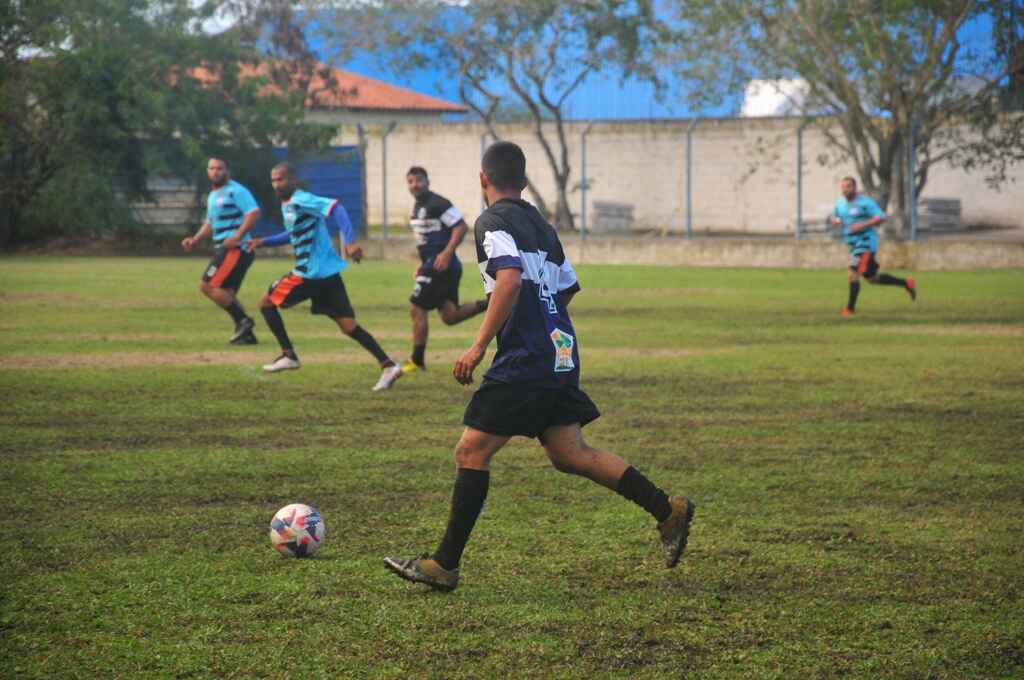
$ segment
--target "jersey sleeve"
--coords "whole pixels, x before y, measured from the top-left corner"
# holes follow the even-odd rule
[[[492,279],[499,270],[509,268],[523,269],[520,252],[513,236],[507,229],[503,221],[493,215],[484,213],[477,220],[474,230],[478,259],[481,271]]]
[[[320,214],[324,217],[328,217],[334,208],[338,203],[337,199],[319,196],[304,191],[299,200],[300,206],[306,211]]]
[[[334,207],[333,213],[334,222],[342,236],[344,244],[353,244],[357,239],[353,225],[347,212],[343,205],[337,202]]]
[[[445,227],[451,228],[464,220],[463,216],[457,208],[449,202],[445,210],[441,214],[439,218],[442,223]]]
[[[871,218],[879,217],[885,220],[886,215],[874,199],[870,197],[865,197],[864,204],[869,214],[870,219]]]
[[[235,202],[243,215],[247,215],[255,210],[259,210],[259,206],[250,191],[245,186],[239,186],[235,196]]]
[[[569,260],[565,258],[558,271],[557,288],[557,293],[575,293],[579,291],[580,287],[576,273]]]

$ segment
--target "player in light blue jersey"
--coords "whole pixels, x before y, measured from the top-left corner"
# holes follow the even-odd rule
[[[207,173],[212,186],[207,202],[206,220],[194,236],[183,238],[182,248],[189,253],[196,244],[211,235],[215,246],[214,254],[203,274],[200,284],[200,291],[229,314],[235,323],[235,330],[230,340],[231,344],[256,344],[257,340],[253,332],[254,323],[237,300],[237,295],[246,273],[254,260],[253,252],[239,246],[250,241],[250,232],[260,217],[259,206],[247,188],[230,178],[227,163],[222,159],[212,158],[208,160]]]
[[[870,283],[902,286],[908,293],[912,300],[916,300],[917,287],[912,277],[904,279],[879,272],[879,264],[876,258],[878,247],[878,234],[876,228],[885,222],[886,215],[871,197],[857,192],[857,184],[855,178],[847,177],[841,181],[840,187],[842,195],[838,200],[830,222],[833,227],[842,227],[842,235],[850,251],[848,304],[841,310],[844,317],[853,316],[860,289],[860,279],[863,275]]]
[[[253,239],[248,245],[253,250],[264,245],[281,245],[290,242],[293,248],[295,263],[291,272],[275,282],[261,300],[261,313],[281,346],[282,355],[262,368],[269,373],[297,368],[301,365],[287,333],[278,308],[287,308],[308,299],[312,301],[312,313],[327,315],[335,321],[342,332],[356,341],[378,361],[382,371],[373,391],[389,389],[402,374],[401,369],[389,357],[370,334],[356,322],[355,315],[340,274],[347,264],[334,248],[327,225],[328,218],[337,225],[344,243],[344,252],[357,263],[362,259],[362,250],[356,241],[355,232],[344,208],[337,200],[318,196],[299,189],[293,165],[282,163],[274,167],[271,174],[271,182],[282,203],[285,231],[269,237]]]

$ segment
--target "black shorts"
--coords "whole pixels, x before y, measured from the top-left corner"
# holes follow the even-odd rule
[[[522,436],[543,439],[544,430],[552,426],[580,423],[581,427],[598,418],[600,414],[596,406],[586,394],[577,387],[539,387],[523,384],[512,384],[485,380],[473,396],[465,411],[463,422],[466,426],[491,434],[503,436]]]
[[[869,279],[874,277],[878,273],[880,266],[873,252],[865,252],[860,254],[851,256],[849,269],[858,273]]]
[[[350,302],[340,274],[321,279],[306,279],[291,273],[272,283],[268,291],[270,301],[275,305],[282,308],[288,308],[308,299],[312,300],[312,313],[326,315],[332,318],[346,317],[355,318],[355,313]]]
[[[410,300],[411,303],[427,311],[441,307],[447,301],[452,301],[454,305],[459,306],[459,287],[462,271],[462,267],[450,266],[444,271],[438,272],[424,264],[417,273],[416,280]]]
[[[237,292],[240,288],[245,275],[255,258],[255,253],[238,248],[231,248],[217,247],[201,279],[215,288],[231,289]]]

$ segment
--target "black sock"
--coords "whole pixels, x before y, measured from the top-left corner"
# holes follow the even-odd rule
[[[284,353],[295,358],[295,354],[290,340],[284,326],[283,320],[279,312],[277,307],[262,307],[261,312],[268,326],[278,341]]]
[[[878,275],[878,283],[882,285],[897,285],[902,287],[906,287],[906,280],[883,273]]]
[[[481,313],[485,311],[488,307],[489,299],[485,298],[477,301],[476,304],[476,313]]]
[[[356,341],[374,357],[382,367],[388,367],[394,365],[394,363],[383,350],[372,336],[362,327],[357,325],[355,329],[348,335]]]
[[[447,570],[456,569],[459,565],[463,551],[486,499],[489,486],[489,471],[484,471],[459,467],[457,474],[452,496],[450,515],[445,534],[434,556],[440,565]]]
[[[248,317],[245,312],[243,307],[234,299],[224,310],[232,317],[236,325]]]
[[[663,521],[668,518],[671,513],[671,508],[668,501],[668,496],[645,476],[633,467],[629,466],[618,482],[616,490],[618,494],[632,501],[646,510],[659,522]]]
[[[860,288],[860,284],[858,280],[857,282],[849,282],[849,295],[847,307],[850,311],[854,311]]]
[[[411,360],[417,365],[421,367],[425,367],[425,350],[426,344],[414,345]]]

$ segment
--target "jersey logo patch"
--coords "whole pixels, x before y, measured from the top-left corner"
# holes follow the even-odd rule
[[[572,357],[572,352],[574,345],[574,337],[571,335],[557,328],[550,333],[550,338],[555,348],[555,355],[554,372],[571,372],[575,367]]]

